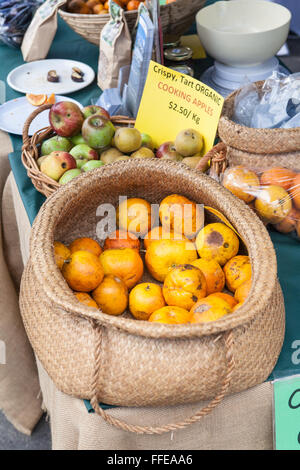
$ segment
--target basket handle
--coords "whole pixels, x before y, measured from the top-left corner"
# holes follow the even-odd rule
[[[53,104],[45,104],[40,106],[29,115],[24,124],[22,133],[23,143],[23,148],[28,146],[30,143],[30,138],[28,134],[30,125],[37,115],[46,110],[51,108]]]
[[[142,426],[129,424],[122,420],[115,418],[103,410],[99,405],[97,395],[97,385],[98,375],[100,368],[101,338],[102,340],[102,328],[94,322],[92,323],[95,333],[95,368],[92,385],[92,397],[90,402],[95,412],[105,420],[109,424],[121,430],[131,432],[137,434],[160,435],[188,427],[190,425],[199,421],[205,416],[212,412],[215,407],[222,402],[229,388],[235,365],[233,353],[233,333],[231,329],[224,334],[225,349],[227,366],[227,370],[224,378],[220,392],[217,395],[211,402],[193,415],[182,421],[175,423],[171,423],[161,426],[156,427],[148,426]]]
[[[206,154],[200,161],[196,168],[198,170],[203,172],[207,166],[209,161],[211,161],[211,168],[210,173],[215,175],[219,177],[221,173],[225,171],[227,164],[227,147],[223,142],[219,142],[208,152]]]

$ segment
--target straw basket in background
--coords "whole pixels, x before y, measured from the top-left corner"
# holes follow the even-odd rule
[[[211,178],[180,163],[142,159],[137,161],[117,162],[79,176],[53,193],[43,205],[33,225],[30,246],[30,257],[22,278],[20,297],[21,313],[28,336],[35,353],[52,380],[61,391],[72,396],[89,399],[97,413],[109,423],[127,431],[150,434],[158,434],[182,428],[200,419],[220,403],[225,395],[249,388],[266,380],[276,364],[283,342],[285,326],[284,302],[278,281],[275,251],[266,229],[250,208]],[[120,195],[144,198],[151,203],[159,204],[164,197],[178,192],[196,202],[215,208],[223,214],[241,235],[252,264],[252,289],[245,303],[235,312],[216,321],[204,324],[167,325],[135,320],[127,313],[119,317],[111,316],[79,303],[63,278],[54,260],[53,241],[59,240],[67,244],[79,236],[96,237],[97,209],[101,203],[112,203],[116,208]],[[212,400],[205,408],[182,422],[163,426],[143,427],[118,421],[97,405],[99,401],[114,405],[135,407],[171,405],[196,402],[200,400]]]
[[[161,6],[161,23],[164,36],[170,35],[179,37],[191,27],[195,20],[195,14],[205,5],[205,0],[176,0],[176,2]],[[91,43],[99,46],[100,38],[100,34],[103,28],[110,18],[109,14],[98,15],[80,14],[70,13],[66,11],[66,7],[62,7],[58,11],[60,15],[69,26],[77,33]],[[125,14],[129,29],[132,32],[137,20],[137,11],[126,11]]]
[[[300,170],[300,128],[285,129],[281,128],[274,129],[250,128],[236,123],[231,119],[234,111],[235,99],[239,92],[239,89],[228,96],[225,100],[222,113],[218,127],[218,133],[220,140],[226,145],[226,156],[227,164],[232,165],[245,165],[254,169],[269,168],[279,166],[296,170]],[[263,87],[264,81],[255,82],[259,90]]]

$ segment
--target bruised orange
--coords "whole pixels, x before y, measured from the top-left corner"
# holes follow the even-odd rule
[[[213,259],[219,263],[222,266],[230,259],[238,253],[239,247],[239,240],[233,229],[222,223],[212,223],[205,226],[198,234],[196,238],[196,245],[198,253],[200,257],[209,260]]]
[[[30,104],[34,106],[39,106],[45,104],[47,100],[47,96],[46,94],[42,94],[34,95],[36,94],[27,93],[26,96],[27,99]]]
[[[203,226],[204,220],[204,212],[202,208],[194,202],[183,196],[176,194],[168,196],[162,200],[159,209],[159,215],[161,223],[165,230],[169,232],[176,232],[181,234],[188,238],[193,238]]]
[[[250,292],[252,283],[251,279],[248,279],[248,280],[242,283],[236,290],[234,296],[237,302],[237,303],[241,303],[245,301],[248,296]]]
[[[158,284],[152,283],[140,283],[133,288],[130,293],[129,298],[129,309],[131,313],[136,319],[141,320],[148,320],[151,314],[155,311],[165,306],[166,305],[165,300],[163,296],[162,288]]]
[[[153,312],[149,318],[149,322],[155,322],[167,324],[181,324],[190,323],[191,313],[185,309],[175,306],[165,306]]]
[[[62,243],[58,241],[54,241],[54,254],[56,263],[59,269],[61,270],[63,266],[65,260],[68,259],[71,253],[67,246]]]
[[[231,295],[224,292],[216,292],[210,295],[206,297],[208,298],[215,297],[225,300],[229,305],[231,309],[232,308],[237,304],[236,298]]]
[[[273,167],[263,172],[260,178],[261,185],[272,185],[279,186],[288,191],[292,185],[293,180],[295,176],[295,172],[291,170],[281,167]]]
[[[93,239],[86,237],[76,238],[69,246],[69,249],[71,253],[73,253],[77,251],[87,251],[92,253],[99,257],[102,252],[102,249],[98,242]]]
[[[222,185],[226,188],[236,196],[240,199],[247,203],[249,203],[255,199],[257,190],[259,187],[259,180],[257,176],[254,172],[247,168],[243,166],[235,166],[237,167],[230,168],[225,171],[223,180]]]
[[[251,265],[249,256],[242,255],[238,255],[229,260],[225,265],[223,269],[225,274],[226,284],[227,287],[230,291],[235,292],[237,288],[245,282],[251,279]]]
[[[115,316],[121,315],[126,309],[128,304],[128,290],[123,280],[118,277],[110,274],[104,276],[104,278],[100,285],[92,292],[92,296],[94,300],[98,306],[104,313]]]
[[[130,289],[136,285],[141,279],[143,275],[144,267],[142,259],[139,254],[135,249],[127,248],[123,249],[111,249],[103,251],[99,258],[102,265],[105,274],[112,274],[122,279],[125,283],[128,289]]]
[[[113,232],[106,238],[106,239],[104,243],[104,250],[111,249],[120,249],[127,248],[136,249],[138,252],[140,249],[140,242],[138,238],[133,234],[129,232],[121,230],[117,230]]]
[[[192,263],[192,265],[200,269],[204,275],[206,280],[207,290],[207,295],[211,294],[215,292],[220,292],[224,289],[225,283],[225,276],[223,270],[218,262],[213,259],[209,260],[203,258],[199,258]]]
[[[99,257],[92,253],[87,251],[76,251],[70,255],[70,257],[63,263],[62,273],[70,288],[78,292],[89,292],[93,290],[103,281],[104,273]]]
[[[165,279],[169,271],[177,265],[182,264],[190,264],[197,259],[197,253],[194,243],[188,240],[158,240],[152,242],[146,251],[145,260],[146,265],[152,277],[158,281],[163,282]]]
[[[193,323],[203,323],[215,321],[232,312],[232,310],[229,305],[228,302],[223,299],[216,297],[211,296],[200,300],[192,307],[191,312],[192,316],[190,322]]]
[[[287,191],[280,186],[272,185],[267,186],[262,186],[259,192],[255,201],[255,209],[260,217],[262,218],[265,223],[276,224],[281,222],[288,215],[292,208],[291,197]]]
[[[80,302],[87,306],[95,308],[99,308],[98,307],[96,303],[88,293],[84,292],[74,292],[75,295]]]
[[[131,232],[137,236],[143,236],[150,230],[151,224],[151,207],[150,203],[143,199],[139,198],[129,198],[121,202],[117,209],[117,221],[119,229]]]
[[[185,309],[190,310],[195,303],[200,299],[206,296],[206,281],[202,272],[196,267],[190,264],[176,266],[168,273],[164,281],[163,289],[163,293],[166,303],[171,306],[177,306]]]

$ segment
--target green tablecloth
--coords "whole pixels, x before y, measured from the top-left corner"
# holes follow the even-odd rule
[[[279,359],[270,379],[291,375],[295,373],[300,373],[300,243],[294,238],[274,232],[270,232],[277,254],[279,279],[284,293],[287,319],[285,342]],[[63,58],[81,60],[87,63],[97,72],[98,48],[84,40],[71,30],[60,18],[57,34],[47,58]],[[45,199],[40,193],[36,191],[27,175],[20,158],[20,149],[22,144],[21,137],[11,135],[14,151],[9,157],[12,170],[25,208],[31,223],[33,222],[38,211]],[[21,52],[2,45],[0,49],[0,80],[6,81],[6,77],[10,70],[23,63]],[[100,90],[95,82],[88,87],[69,96],[85,105],[89,104],[100,95]],[[196,77],[199,77],[204,69],[211,65],[211,58],[195,62]],[[7,100],[22,96],[7,86]]]

